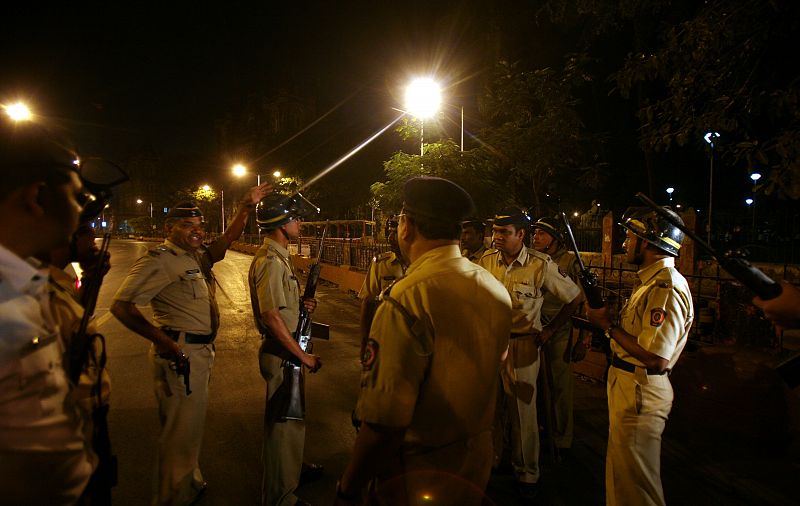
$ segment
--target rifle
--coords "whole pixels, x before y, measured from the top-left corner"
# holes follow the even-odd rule
[[[717,260],[721,267],[764,300],[768,300],[778,297],[782,292],[781,285],[767,276],[762,271],[755,267],[742,256],[740,252],[733,252],[729,251],[722,255],[682,223],[676,220],[649,198],[641,192],[637,192],[636,197],[659,214],[663,218],[679,229],[688,237]]]
[[[566,234],[569,240],[569,247],[575,253],[580,271],[578,277],[584,291],[589,307],[596,309],[601,308],[605,306],[605,302],[602,297],[596,274],[588,269],[583,262],[570,225],[565,213],[561,210],[559,204],[558,213],[564,225]]]
[[[637,192],[636,197],[681,231],[703,249],[716,259],[721,267],[762,299],[769,300],[777,297],[783,292],[780,284],[771,278],[744,258],[741,251],[729,251],[721,255],[711,246],[700,238],[684,224],[676,220],[649,198],[641,192]],[[791,389],[795,387],[800,383],[800,353],[794,353],[773,367]]]
[[[283,387],[288,397],[287,401],[281,405],[278,415],[279,421],[296,420],[303,421],[305,413],[304,378],[302,371],[302,364],[298,357],[292,356],[283,361],[284,378]],[[298,322],[294,337],[304,352],[311,353],[313,349],[311,338],[313,330],[316,338],[329,340],[329,329],[328,325],[313,323],[309,313],[301,302]],[[304,292],[301,301],[314,298],[321,270],[321,258],[324,240],[327,232],[328,225],[327,222],[319,241],[319,246],[316,259],[310,268]]]
[[[79,327],[72,337],[70,345],[69,360],[69,377],[73,384],[77,385],[81,374],[88,361],[94,340],[103,337],[98,334],[87,335],[88,324],[94,313],[103,278],[103,271],[110,242],[110,233],[105,233],[103,238],[98,256],[98,263],[94,266],[92,275],[86,277],[88,282],[84,285],[80,301],[84,309]],[[102,361],[104,364],[106,358],[102,357]]]

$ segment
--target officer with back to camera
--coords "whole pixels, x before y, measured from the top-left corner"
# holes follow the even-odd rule
[[[386,223],[386,238],[391,247],[391,251],[380,254],[373,259],[358,295],[361,301],[360,325],[362,338],[359,358],[363,356],[372,321],[378,305],[378,299],[381,293],[389,286],[404,276],[408,265],[399,248],[397,237],[397,228],[398,224],[396,216],[391,216]]]
[[[293,334],[297,328],[301,303],[311,313],[316,307],[316,299],[301,300],[301,287],[288,250],[289,242],[299,238],[301,220],[304,216],[316,214],[319,210],[299,194],[290,197],[274,193],[261,201],[257,207],[257,223],[265,235],[264,242],[255,255],[249,271],[249,284],[255,323],[263,339],[259,355],[261,373],[267,383],[262,461],[263,466],[261,504],[271,506],[290,506],[307,504],[294,494],[300,483],[317,478],[322,474],[322,466],[303,463],[305,436],[305,422],[301,420],[279,420],[279,398],[287,393],[281,387],[284,382],[283,360],[295,356],[303,366],[313,373],[319,370],[322,365],[320,358],[301,349]]]
[[[155,504],[183,505],[192,503],[206,490],[207,484],[199,467],[199,457],[208,402],[210,376],[215,356],[214,342],[219,325],[219,311],[215,297],[215,280],[212,270],[213,264],[223,259],[228,248],[241,234],[251,211],[262,197],[271,191],[271,185],[265,183],[250,189],[239,203],[237,212],[222,235],[206,247],[203,242],[205,236],[203,214],[193,202],[179,203],[168,212],[165,222],[166,239],[134,263],[115,296],[110,310],[125,326],[152,342],[150,352],[161,425],[156,463]],[[182,377],[178,377],[174,369],[176,364],[187,359],[190,364],[190,395],[186,391]],[[152,305],[154,324],[144,317],[136,305]]]
[[[675,258],[679,253],[684,234],[649,208],[633,208],[624,216],[621,224],[626,230],[626,261],[639,267],[637,274],[642,284],[635,290],[621,312],[619,325],[615,325],[606,307],[595,309],[587,308],[588,319],[596,326],[604,330],[614,353],[608,375],[609,436],[606,463],[606,504],[611,505],[665,505],[660,475],[661,437],[673,402],[673,392],[668,376],[684,348],[694,315],[691,295],[687,281],[675,268]],[[676,220],[681,220],[671,209],[664,207]]]
[[[378,504],[428,504],[465,506],[481,504],[491,468],[491,427],[496,396],[499,369],[508,345],[511,301],[507,292],[488,272],[460,256],[459,244],[461,221],[475,209],[471,197],[457,185],[442,178],[418,177],[405,183],[403,212],[399,215],[398,242],[405,258],[411,261],[405,277],[384,291],[370,333],[362,368],[361,390],[355,414],[362,422],[350,462],[337,487],[337,504],[361,504],[363,490],[369,480],[377,476]]]

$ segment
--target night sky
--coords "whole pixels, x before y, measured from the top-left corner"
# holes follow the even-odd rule
[[[499,3],[475,1],[395,2],[388,6],[373,2],[253,2],[240,7],[229,4],[131,2],[127,3],[71,2],[46,7],[18,6],[4,12],[4,27],[0,34],[0,102],[26,99],[36,112],[65,127],[88,152],[121,161],[139,152],[156,153],[177,174],[188,174],[185,187],[202,181],[219,182],[229,178],[230,161],[215,145],[215,125],[254,93],[270,96],[283,90],[315,100],[317,117],[332,111],[325,119],[285,147],[260,156],[256,168],[264,174],[279,166],[308,177],[337,159],[399,114],[391,107],[402,107],[403,88],[413,75],[435,74],[445,86],[445,101],[453,117],[460,106],[465,106],[467,130],[476,131],[481,127],[476,101],[497,56],[525,60],[532,66],[558,65],[574,38],[534,19],[532,3],[520,0]],[[604,156],[615,166],[632,168],[599,193],[601,198],[614,199],[619,207],[646,184],[635,142],[635,121],[628,105],[611,101],[592,113],[610,136]],[[366,201],[369,184],[382,178],[382,163],[399,149],[412,153],[418,148],[416,142],[403,142],[391,130],[324,179],[334,194]],[[659,172],[659,188],[708,170],[703,151],[663,162],[671,170]],[[685,191],[701,203],[707,190],[696,184]],[[458,127],[450,126],[446,134],[457,140]],[[579,197],[590,203],[591,193]]]

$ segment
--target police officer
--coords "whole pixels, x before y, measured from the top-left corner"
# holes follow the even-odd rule
[[[300,231],[300,221],[305,215],[319,211],[299,194],[291,197],[276,194],[268,196],[257,205],[257,223],[265,235],[264,242],[255,255],[249,271],[249,282],[252,306],[256,325],[263,338],[259,358],[262,375],[267,383],[264,435],[262,450],[262,505],[290,506],[306,504],[295,495],[304,465],[317,476],[322,467],[303,463],[305,435],[305,422],[296,420],[279,421],[280,397],[287,394],[281,387],[284,381],[283,360],[294,356],[312,373],[318,371],[322,365],[320,358],[301,349],[293,334],[297,328],[301,303],[311,313],[317,305],[314,299],[301,300],[300,284],[287,249],[289,242],[298,238]]]
[[[557,264],[547,255],[526,247],[524,243],[530,218],[518,208],[511,207],[503,210],[494,217],[493,238],[496,249],[486,253],[478,262],[504,284],[511,296],[512,303],[510,352],[501,376],[506,394],[505,400],[510,413],[512,464],[517,478],[519,491],[523,498],[531,498],[537,494],[539,475],[539,440],[536,401],[537,390],[536,385],[540,367],[539,350],[562,326],[583,300],[581,291],[570,278],[559,272]],[[542,325],[541,310],[545,293],[550,293],[564,305],[547,325]]]
[[[404,276],[408,264],[400,251],[397,239],[397,216],[391,216],[386,223],[386,238],[391,247],[391,251],[383,253],[373,258],[372,262],[359,292],[358,297],[361,301],[360,325],[362,337],[361,348],[359,357],[363,357],[370,328],[378,303],[379,296],[386,288]]]
[[[207,487],[198,462],[208,401],[208,387],[215,354],[214,341],[219,325],[219,311],[215,297],[215,281],[212,271],[213,264],[223,259],[228,248],[241,235],[250,212],[271,187],[268,183],[250,189],[240,202],[236,214],[223,234],[206,247],[203,242],[205,236],[203,214],[193,202],[179,203],[168,212],[165,223],[166,240],[136,261],[114,297],[111,312],[127,327],[152,342],[150,353],[161,425],[156,466],[157,482],[153,502],[157,504],[183,505],[193,502]],[[187,359],[191,365],[190,384],[191,394],[187,394],[182,378],[176,375],[175,366]],[[145,318],[135,305],[152,305],[155,325]]]
[[[92,471],[91,454],[81,428],[82,419],[70,391],[63,354],[66,347],[49,302],[47,268],[33,258],[67,245],[78,225],[81,205],[87,198],[73,160],[78,156],[42,127],[34,123],[10,124],[0,119],[0,289],[0,503],[20,505],[70,505],[75,503],[86,486]]]
[[[603,329],[614,353],[608,375],[609,436],[606,463],[606,503],[611,506],[624,504],[665,505],[660,475],[661,436],[673,402],[673,392],[668,376],[684,348],[694,315],[691,295],[687,281],[675,268],[675,258],[679,253],[684,234],[649,208],[634,208],[624,215],[622,225],[626,230],[625,250],[627,262],[639,266],[638,276],[642,283],[633,293],[621,312],[619,325],[615,325],[607,308],[587,309],[588,319],[596,326]],[[681,219],[670,208],[665,208],[677,221]]]
[[[485,408],[494,404],[501,358],[507,349],[511,303],[507,292],[490,274],[459,255],[460,222],[474,209],[472,199],[463,189],[443,178],[422,177],[409,180],[404,187],[404,207],[399,217],[398,240],[403,256],[411,262],[405,277],[384,292],[373,323],[363,365],[361,390],[355,414],[363,423],[357,437],[353,455],[336,489],[339,504],[359,503],[364,485],[376,475],[379,479],[377,490],[380,503],[407,504],[421,503],[463,505],[480,504],[491,468],[491,429],[493,413]]]
[[[476,264],[482,256],[487,250],[484,239],[485,223],[477,218],[470,218],[462,223],[461,245],[462,249],[462,255]]]
[[[591,341],[591,334],[582,342],[576,342],[574,347],[570,346],[571,342],[572,326],[568,323],[559,328],[543,346],[547,365],[550,369],[552,380],[551,384],[555,418],[550,429],[552,437],[561,457],[565,457],[571,447],[573,436],[573,402],[574,376],[570,363],[582,360]],[[566,249],[561,226],[556,218],[542,217],[533,226],[534,231],[532,245],[534,249],[549,256],[558,267],[559,273],[570,278],[577,283],[579,271],[576,255]],[[545,326],[556,317],[564,304],[548,291],[544,296],[541,320]]]

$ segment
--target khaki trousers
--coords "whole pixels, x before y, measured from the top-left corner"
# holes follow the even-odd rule
[[[183,351],[190,361],[190,395],[186,395],[183,376],[178,376],[171,366],[171,361],[157,356],[151,346],[150,355],[153,368],[155,393],[158,403],[161,432],[159,439],[155,471],[155,487],[153,503],[159,505],[181,506],[192,502],[203,488],[204,480],[199,467],[199,460],[209,396],[209,383],[215,355],[213,344],[183,344]]]
[[[540,472],[539,465],[540,443],[536,404],[537,389],[536,385],[540,367],[539,350],[534,341],[533,335],[510,339],[509,354],[505,365],[501,370],[501,378],[508,408],[511,428],[511,460],[519,481],[526,483],[534,483],[538,482]]]
[[[561,327],[542,347],[546,357],[546,361],[552,373],[551,394],[554,403],[555,413],[554,427],[549,428],[557,448],[570,448],[573,440],[573,408],[574,376],[571,363],[571,325],[567,324]]]
[[[611,366],[608,375],[609,437],[606,464],[606,502],[607,506],[622,505],[645,505],[664,506],[665,502],[660,476],[661,437],[672,405],[673,391],[668,376],[648,376],[642,368],[637,368],[635,373],[629,373]]]
[[[280,358],[272,354],[260,353],[261,372],[267,384],[263,442],[262,447],[262,506],[294,506],[298,499],[294,492],[298,486],[303,459],[305,435],[305,425],[303,421],[295,421],[275,422],[275,415],[271,410],[270,400],[283,382],[283,370]]]

